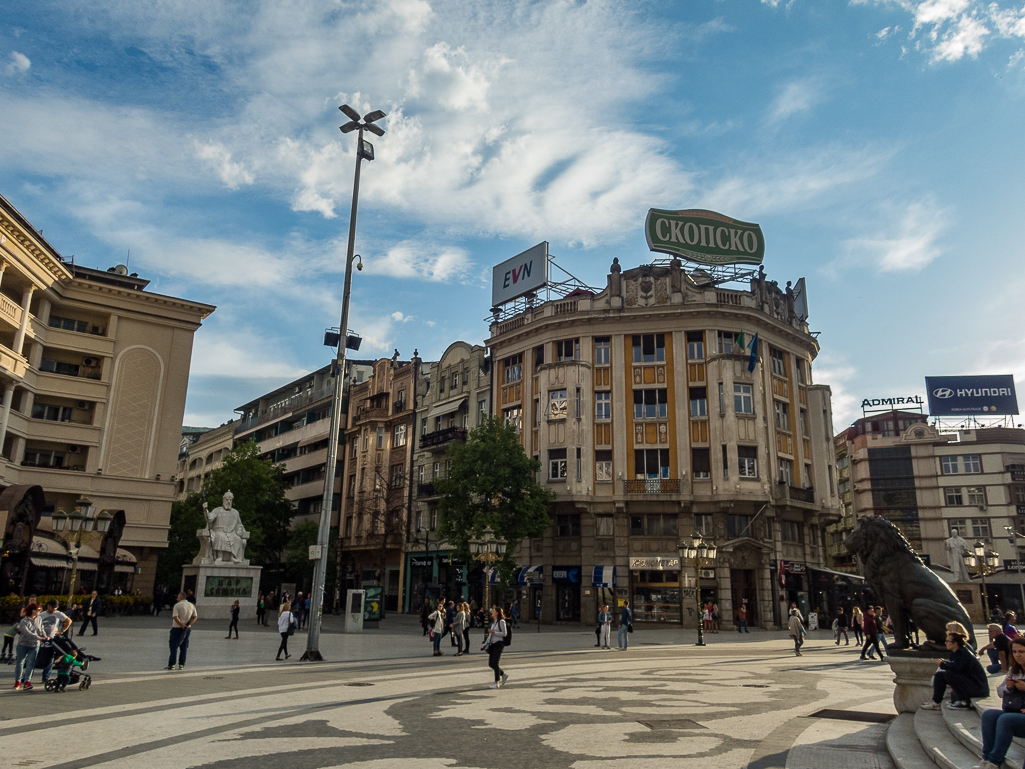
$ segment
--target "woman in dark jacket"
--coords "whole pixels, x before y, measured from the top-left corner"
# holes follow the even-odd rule
[[[933,678],[933,700],[921,706],[924,710],[939,710],[947,686],[951,688],[952,701],[950,707],[954,709],[968,709],[972,707],[970,700],[974,698],[983,698],[989,695],[989,685],[986,673],[976,657],[967,647],[967,636],[953,632],[947,632],[946,647],[952,654],[948,660],[937,660],[938,669]]]

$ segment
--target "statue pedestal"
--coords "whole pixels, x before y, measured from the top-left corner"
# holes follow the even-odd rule
[[[262,567],[224,563],[202,563],[185,565],[183,571],[182,591],[188,583],[195,583],[195,603],[201,620],[230,621],[230,609],[236,599],[240,604],[240,619],[255,619]]]
[[[887,660],[894,674],[895,689],[893,695],[894,706],[899,713],[915,713],[923,703],[932,700],[932,678],[937,669],[936,660],[948,656],[946,652],[930,652],[899,650],[892,650],[887,653]]]

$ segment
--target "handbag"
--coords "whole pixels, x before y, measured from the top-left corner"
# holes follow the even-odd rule
[[[297,628],[297,623],[293,615],[291,615],[289,623],[287,634],[292,637],[295,633]]]
[[[434,642],[435,632],[433,628],[429,628],[428,633],[428,637],[430,642]]]
[[[1025,693],[1016,688],[1008,691],[1003,695],[1002,702],[1002,708],[1004,712],[1008,712],[1019,713],[1025,709]]]
[[[628,623],[627,626],[628,633],[633,633],[634,629],[632,623]]]

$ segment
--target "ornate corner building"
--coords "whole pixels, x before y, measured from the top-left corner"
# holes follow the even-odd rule
[[[558,492],[550,534],[521,544],[519,551],[521,603],[541,607],[541,620],[591,623],[599,605],[629,599],[637,620],[695,626],[695,594],[719,604],[723,627],[733,627],[738,605],[746,605],[748,624],[769,627],[781,624],[781,603],[795,600],[804,611],[835,611],[839,575],[826,569],[824,529],[840,517],[829,387],[813,383],[812,365],[819,348],[805,321],[794,313],[793,293],[758,273],[746,291],[716,286],[702,270],[687,272],[678,261],[623,270],[615,261],[602,292],[576,291],[491,324],[488,344],[495,363],[492,394],[495,412],[520,432],[526,452],[542,464],[541,480]],[[696,532],[717,542],[719,558],[697,570],[680,562],[679,542]]]
[[[104,575],[104,556],[88,542],[80,548],[78,568],[82,585],[102,589],[137,587],[146,592],[152,589],[157,552],[166,542],[194,333],[215,307],[146,291],[148,282],[119,265],[104,272],[67,262],[6,199],[0,196],[0,385],[4,389],[0,418],[0,481],[4,485],[37,485],[43,489],[45,504],[28,573],[19,581],[29,593],[59,592],[69,572],[66,546],[49,537],[49,512],[86,507],[114,514],[123,510],[125,523],[117,550],[104,538],[101,550],[116,550],[116,565]],[[0,529],[8,512],[0,510]]]

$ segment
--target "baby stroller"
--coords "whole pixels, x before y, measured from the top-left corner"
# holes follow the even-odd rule
[[[56,636],[41,645],[41,656],[51,655],[53,670],[56,675],[50,677],[43,686],[46,692],[64,692],[68,686],[78,685],[80,690],[90,689],[92,678],[87,672],[90,661],[97,661],[101,658],[86,654],[84,649],[80,649],[69,639],[63,636]]]

